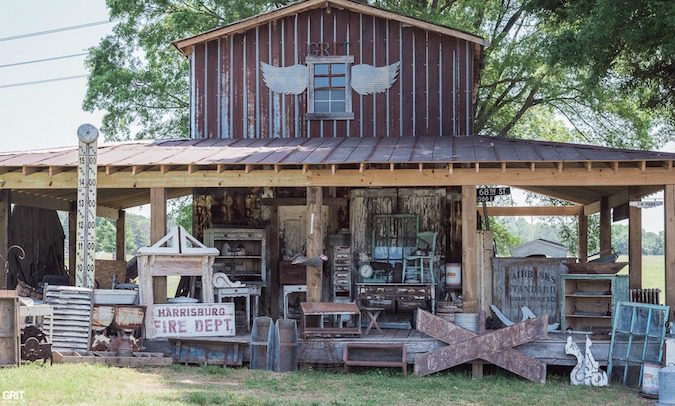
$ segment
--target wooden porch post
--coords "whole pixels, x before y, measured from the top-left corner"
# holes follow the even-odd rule
[[[609,200],[607,196],[603,196],[601,199],[600,210],[600,233],[599,237],[601,255],[610,255],[612,246],[611,239],[611,210],[609,207]]]
[[[322,187],[307,187],[307,209],[306,213],[307,229],[307,233],[306,256],[309,258],[323,254],[323,241],[322,208]],[[306,281],[307,287],[307,302],[320,302],[322,295],[322,268],[307,267]]]
[[[1,190],[0,193],[0,254],[6,257],[7,250],[9,246],[8,238],[9,224],[11,209],[10,190]],[[5,282],[5,278],[4,263],[1,268],[0,285],[0,289],[6,289]]]
[[[462,205],[461,209],[462,235],[462,290],[464,301],[464,310],[467,312],[476,312],[478,305],[477,300],[478,288],[477,226],[476,203],[476,185],[464,185],[462,188]]]
[[[279,255],[280,251],[279,242],[279,209],[276,205],[270,207],[270,268],[269,289],[270,293],[268,306],[270,310],[270,314],[273,319],[277,319],[279,315],[279,292],[280,286]]]
[[[116,221],[116,250],[115,259],[127,262],[126,261],[126,249],[125,226],[125,210],[119,210],[118,217]]]
[[[632,289],[640,289],[642,286],[642,217],[641,208],[637,207],[629,206],[629,287]]]
[[[151,224],[150,243],[153,244],[160,240],[166,233],[166,206],[167,194],[165,188],[150,188],[150,218]],[[166,303],[167,297],[167,281],[166,277],[153,277],[153,303],[160,304]]]
[[[666,185],[664,189],[664,211],[665,245],[664,249],[665,257],[665,303],[671,307],[675,306],[675,185]]]
[[[73,210],[68,212],[68,224],[69,236],[68,240],[69,264],[69,274],[73,281],[75,280],[76,264],[77,252],[76,254],[77,246],[77,210]]]
[[[587,262],[588,256],[588,217],[583,213],[583,206],[578,216],[578,257],[580,262]]]

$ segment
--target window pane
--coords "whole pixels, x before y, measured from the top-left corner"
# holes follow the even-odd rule
[[[331,86],[336,87],[344,87],[345,85],[345,77],[343,76],[339,76],[337,77],[332,77],[331,80]]]
[[[337,102],[332,102],[331,105],[332,108],[331,109],[332,112],[345,112],[345,102],[341,101]]]
[[[329,95],[330,91],[328,90],[316,90],[314,94],[314,100],[319,101],[328,101],[329,99]]]
[[[344,89],[339,89],[341,90],[331,90],[331,100],[335,100],[344,101],[345,99],[345,93]]]
[[[318,113],[329,112],[329,102],[325,102],[315,101],[314,106],[314,111]]]
[[[345,74],[345,64],[341,63],[339,64],[331,64],[331,70],[333,75],[340,74]]]
[[[329,77],[315,77],[314,82],[314,86],[317,87],[328,87],[329,85]]]
[[[315,74],[328,74],[329,72],[329,64],[315,64]]]

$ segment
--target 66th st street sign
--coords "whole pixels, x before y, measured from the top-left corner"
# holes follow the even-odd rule
[[[477,202],[480,203],[490,202],[494,201],[496,196],[505,196],[511,194],[511,187],[481,187],[476,189],[477,197]]]

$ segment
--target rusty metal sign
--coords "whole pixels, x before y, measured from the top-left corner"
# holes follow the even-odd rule
[[[457,326],[426,311],[418,310],[417,317],[417,330],[422,332],[448,344],[447,346],[416,357],[414,370],[416,374],[422,376],[437,372],[451,367],[477,359],[482,359],[532,381],[544,383],[546,379],[546,365],[513,349],[513,347],[526,343],[547,335],[547,319],[546,315],[482,335],[477,334]]]

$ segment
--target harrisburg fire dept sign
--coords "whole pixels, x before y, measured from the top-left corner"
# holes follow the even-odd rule
[[[196,303],[194,304],[153,304],[153,320],[156,337],[193,337],[216,336],[235,336],[234,303]]]

